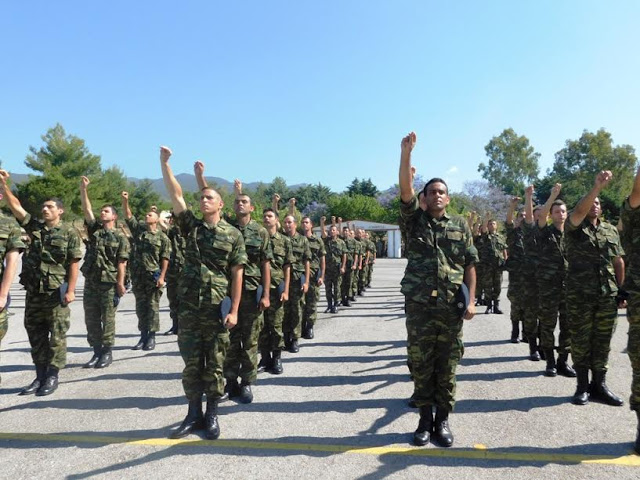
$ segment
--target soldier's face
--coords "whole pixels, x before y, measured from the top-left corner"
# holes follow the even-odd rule
[[[312,230],[312,223],[309,218],[306,218],[302,220],[302,226],[304,231],[307,232]]]
[[[552,222],[555,224],[559,224],[564,223],[567,217],[567,210],[565,205],[556,205],[552,207],[551,216]]]
[[[434,182],[427,187],[427,191],[425,197],[426,206],[428,211],[439,212],[444,210],[451,200],[448,195],[447,188],[443,183],[438,182]]]
[[[338,228],[334,226],[333,225],[330,229],[330,236],[334,239],[338,237],[338,232],[339,234]]]
[[[116,215],[114,214],[112,209],[109,207],[103,207],[101,210],[100,214],[100,218],[103,223],[105,223],[113,221],[116,219]]]
[[[45,221],[54,221],[60,219],[64,209],[59,208],[54,201],[47,201],[43,203],[42,210],[42,215]]]
[[[203,214],[214,214],[220,212],[224,204],[220,196],[214,190],[206,189],[201,192],[200,201],[200,209]]]
[[[598,197],[596,197],[587,216],[592,219],[595,218],[599,217],[600,213],[601,213],[601,208],[600,201]]]
[[[157,213],[155,211],[151,211],[146,214],[145,218],[146,224],[151,225],[151,224],[155,224],[157,223],[159,218]]]
[[[488,224],[488,229],[489,233],[495,233],[495,232],[497,229],[497,222],[495,221],[490,221]]]
[[[287,216],[284,221],[285,230],[289,235],[293,235],[295,233],[296,229],[296,223],[292,216]]]
[[[234,202],[234,210],[237,215],[245,215],[249,214],[253,212],[254,208],[251,204],[250,197],[242,195],[236,198]]]
[[[276,217],[274,213],[269,211],[263,214],[263,220],[265,227],[274,227],[277,225],[277,221]]]

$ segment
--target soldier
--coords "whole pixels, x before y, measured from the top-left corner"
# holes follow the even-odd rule
[[[263,312],[264,320],[264,325],[259,337],[259,349],[261,353],[261,360],[258,366],[258,372],[265,371],[278,375],[283,373],[281,358],[281,352],[284,347],[283,322],[284,318],[284,305],[288,300],[289,296],[291,272],[291,265],[293,258],[290,239],[278,230],[277,211],[271,208],[263,210],[263,221],[270,238],[270,245],[273,255],[270,266],[271,279],[270,292],[270,307]]]
[[[540,328],[540,344],[545,356],[546,364],[545,375],[549,377],[555,377],[558,373],[567,377],[576,377],[576,372],[567,362],[570,349],[570,335],[566,309],[566,293],[565,282],[567,266],[564,232],[564,225],[567,214],[566,204],[561,200],[555,200],[561,191],[561,184],[555,184],[547,201],[539,210],[537,238],[540,265],[536,277],[538,285],[539,306],[538,313]],[[555,345],[554,332],[559,318],[558,360],[556,365],[554,349]],[[552,224],[547,226],[547,217],[550,211]]]
[[[289,214],[284,218],[284,229],[290,240],[292,248],[291,277],[291,285],[289,293],[289,300],[285,305],[285,314],[283,328],[285,347],[290,353],[299,353],[298,339],[301,337],[301,325],[302,313],[304,306],[304,298],[309,288],[310,278],[310,266],[311,254],[307,238],[297,232],[297,225],[293,215]]]
[[[317,305],[320,293],[320,288],[324,283],[324,279],[326,268],[326,252],[324,243],[322,239],[313,234],[313,224],[311,220],[307,215],[302,218],[302,226],[304,235],[308,241],[311,254],[310,267],[310,272],[311,278],[309,284],[309,288],[305,296],[302,325],[302,337],[305,339],[314,339],[314,327],[317,317]]]
[[[520,324],[524,322],[524,312],[523,297],[527,282],[523,272],[523,265],[525,257],[525,252],[522,225],[524,214],[519,211],[514,222],[514,213],[520,201],[520,197],[513,197],[510,202],[507,214],[506,221],[507,244],[509,253],[506,268],[509,273],[509,278],[507,296],[511,304],[510,315],[512,325],[511,338],[511,343],[519,343]]]
[[[166,278],[167,294],[167,298],[169,302],[170,317],[172,321],[172,325],[169,330],[164,333],[164,335],[177,335],[178,331],[178,317],[179,303],[180,299],[178,293],[179,277],[184,265],[184,251],[186,243],[185,239],[180,233],[180,229],[175,223],[173,215],[169,218],[169,225],[167,233],[171,246],[171,254]]]
[[[127,224],[132,234],[132,241],[135,245],[132,267],[133,292],[136,300],[136,314],[138,318],[138,328],[141,333],[141,337],[133,349],[149,351],[155,348],[155,335],[159,328],[159,302],[163,288],[171,254],[171,247],[169,239],[158,227],[159,214],[153,207],[145,216],[145,224],[141,225],[130,210],[128,192],[121,192],[123,210]]]
[[[351,305],[350,292],[354,271],[357,267],[357,248],[356,243],[352,236],[348,226],[342,227],[342,219],[338,218],[339,229],[342,233],[342,238],[346,246],[347,256],[347,260],[346,271],[342,279],[341,292],[341,304],[346,307],[350,307]]]
[[[338,228],[335,223],[335,217],[332,217],[332,224],[330,228],[330,234],[328,237],[325,228],[326,216],[321,217],[321,236],[325,244],[325,248],[326,254],[325,259],[326,269],[325,280],[326,278],[325,290],[327,302],[327,311],[333,314],[337,314],[337,306],[341,293],[341,283],[342,277],[345,273],[347,259],[346,246],[343,241],[339,236]]]
[[[367,273],[369,262],[369,242],[366,237],[365,229],[358,229],[357,232],[356,239],[360,241],[361,247],[361,259],[358,276],[358,280],[356,288],[356,294],[359,296],[363,296],[363,292],[365,288]]]
[[[369,253],[368,260],[368,265],[366,279],[365,283],[365,287],[368,288],[371,286],[372,275],[375,262],[376,258],[376,246],[373,240],[368,232],[366,232],[366,236],[368,243],[368,249]]]
[[[21,230],[15,219],[5,216],[0,210],[0,345],[8,329],[8,311],[10,296],[9,292],[17,270],[18,260],[21,253],[26,248],[21,238]],[[3,198],[0,192],[0,201]]]
[[[523,295],[525,317],[524,318],[524,335],[527,339],[529,347],[529,359],[532,361],[539,361],[545,357],[544,351],[540,349],[538,341],[540,328],[538,315],[539,307],[538,286],[537,277],[540,266],[538,245],[537,224],[540,212],[540,207],[533,207],[533,188],[525,190],[525,220],[522,225],[525,250],[525,258],[523,270],[527,280]]]
[[[419,208],[411,180],[411,152],[416,142],[416,136],[413,132],[403,138],[399,178],[401,201],[401,214],[406,224],[408,243],[407,251],[408,261],[401,289],[405,296],[406,320],[408,334],[409,354],[413,366],[414,400],[420,411],[420,421],[413,438],[415,445],[426,445],[433,433],[437,442],[446,447],[453,445],[453,435],[448,423],[448,417],[455,404],[455,370],[463,354],[462,331],[463,319],[471,319],[475,313],[475,264],[478,260],[470,230],[464,218],[447,215],[446,208],[450,201],[446,182],[437,178],[428,181],[424,188],[428,211],[422,212]],[[468,296],[464,298],[463,284],[468,288]],[[431,409],[436,406],[435,422]]]
[[[577,389],[571,401],[577,405],[586,405],[590,398],[614,406],[623,406],[623,401],[609,390],[606,384],[606,374],[611,338],[615,329],[617,317],[617,301],[618,285],[624,284],[624,263],[621,257],[623,253],[616,227],[599,219],[601,208],[598,196],[601,190],[606,187],[613,177],[611,171],[601,171],[596,177],[593,188],[580,200],[565,223],[565,238],[568,263],[567,288],[567,301],[571,340],[571,350],[577,377]],[[589,368],[592,372],[592,382],[589,386]]]
[[[352,303],[357,301],[356,297],[358,285],[360,278],[360,274],[362,267],[363,255],[365,251],[358,235],[358,231],[355,227],[353,223],[351,223],[349,231],[350,237],[354,241],[355,249],[355,256],[356,260],[354,263],[354,268],[352,272],[351,283],[349,291],[349,299]]]
[[[502,272],[507,259],[507,247],[505,239],[497,231],[497,221],[494,219],[489,219],[487,223],[487,233],[483,235],[483,239],[478,248],[479,256],[482,260],[483,264],[483,278],[481,281],[484,287],[485,299],[487,303],[487,307],[485,314],[493,313],[498,315],[503,313],[499,307],[499,298],[501,290],[502,276]]]
[[[31,244],[23,262],[22,272],[20,281],[27,291],[24,321],[31,348],[31,354],[36,370],[36,377],[33,382],[22,390],[20,395],[30,395],[45,396],[52,393],[58,388],[58,372],[66,365],[66,333],[69,327],[70,311],[69,304],[75,300],[75,290],[82,253],[80,248],[81,240],[75,228],[61,220],[64,209],[62,202],[55,198],[46,199],[42,206],[43,222],[39,222],[26,212],[7,184],[9,173],[0,169],[0,185],[9,207],[20,224],[31,237]]]
[[[83,213],[89,238],[84,262],[81,270],[85,277],[83,300],[88,343],[93,349],[93,355],[83,368],[104,368],[112,364],[112,348],[115,342],[115,314],[119,300],[125,293],[125,282],[126,264],[129,257],[129,243],[125,236],[114,226],[118,216],[113,205],[102,205],[100,213],[100,221],[95,220],[87,190],[90,180],[84,175],[80,183],[80,195]]]
[[[218,419],[218,402],[223,393],[223,367],[229,343],[228,330],[236,326],[242,288],[243,270],[247,260],[243,238],[239,231],[221,218],[223,202],[218,192],[208,187],[201,191],[200,208],[204,219],[200,220],[187,208],[181,188],[169,166],[171,150],[161,146],[160,157],[164,182],[171,200],[177,224],[186,240],[184,269],[180,278],[179,291],[180,298],[178,344],[185,366],[182,375],[183,388],[189,403],[188,414],[176,431],[171,434],[171,438],[181,438],[204,425],[206,439],[217,439],[220,434]],[[207,396],[207,406],[203,419],[202,394]]]
[[[635,177],[632,192],[622,205],[621,219],[624,226],[622,233],[624,240],[626,257],[629,264],[626,270],[626,277],[623,290],[628,294],[627,318],[629,322],[628,342],[627,349],[632,368],[632,376],[630,402],[630,408],[635,411],[638,419],[637,435],[634,447],[635,453],[640,454],[640,168]]]

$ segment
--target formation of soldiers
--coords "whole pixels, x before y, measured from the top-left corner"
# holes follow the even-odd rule
[[[446,213],[449,197],[446,182],[439,178],[431,179],[417,196],[413,188],[415,170],[411,165],[411,153],[417,140],[414,132],[402,139],[399,181],[401,196],[401,223],[406,241],[407,268],[402,282],[407,320],[409,363],[415,386],[410,403],[420,409],[420,421],[414,435],[414,444],[425,445],[432,438],[446,448],[454,443],[448,418],[455,401],[455,369],[462,355],[462,320],[473,318],[476,306],[487,306],[485,313],[501,314],[499,299],[503,269],[509,272],[508,298],[511,302],[511,341],[519,344],[520,326],[532,361],[546,360],[545,375],[549,377],[560,375],[577,378],[572,404],[583,405],[595,400],[612,406],[622,406],[624,402],[607,387],[606,380],[611,339],[617,323],[618,309],[626,307],[629,324],[628,352],[633,371],[630,406],[638,416],[638,432],[634,450],[640,454],[640,276],[640,168],[636,176],[632,192],[622,206],[620,223],[615,226],[601,219],[600,193],[612,179],[611,171],[598,172],[593,186],[569,213],[564,202],[558,199],[562,186],[556,183],[544,205],[533,205],[534,186],[526,187],[524,209],[518,209],[521,199],[516,197],[511,200],[506,222],[506,240],[497,231],[497,222],[488,215],[482,220],[472,213],[467,219]],[[556,343],[555,330],[558,325],[559,334]],[[574,367],[569,364],[569,353]]]
[[[273,208],[264,209],[261,223],[251,219],[255,208],[249,195],[242,192],[242,182],[235,180],[234,218],[223,216],[221,195],[206,184],[203,162],[195,162],[194,169],[201,194],[200,202],[201,220],[186,206],[182,191],[169,166],[170,149],[163,147],[160,152],[162,173],[173,205],[173,214],[165,221],[153,206],[141,222],[131,214],[128,192],[122,192],[122,208],[127,230],[119,224],[116,207],[103,204],[96,219],[89,196],[90,179],[81,176],[80,194],[86,232],[86,250],[81,270],[85,278],[83,301],[88,342],[94,353],[83,368],[106,368],[113,362],[117,305],[132,283],[140,338],[133,350],[154,350],[159,326],[159,302],[166,285],[172,326],[164,335],[178,334],[178,346],[185,364],[182,383],[189,403],[187,416],[171,438],[181,438],[198,429],[203,429],[207,438],[216,439],[220,433],[217,415],[218,402],[231,398],[245,404],[253,401],[252,388],[259,372],[283,374],[281,352],[299,353],[299,338],[313,339],[320,289],[326,280],[334,290],[326,289],[332,314],[341,306],[347,307],[370,285],[376,247],[363,229],[343,228],[343,239],[334,234],[343,226],[333,216],[329,236],[322,217],[321,236],[314,235],[312,220],[297,213],[294,199],[289,200],[289,210],[280,224],[277,193],[273,199]],[[66,365],[66,333],[69,327],[70,303],[74,301],[82,239],[75,227],[62,221],[64,208],[59,199],[47,199],[42,207],[43,222],[31,218],[6,184],[10,174],[0,169],[0,188],[15,219],[0,214],[0,293],[0,341],[6,333],[10,286],[14,278],[20,253],[25,251],[21,282],[27,291],[25,320],[37,376],[19,395],[50,395],[57,389],[59,372]],[[28,249],[21,239],[21,225],[30,236]],[[208,401],[203,411],[203,395]]]

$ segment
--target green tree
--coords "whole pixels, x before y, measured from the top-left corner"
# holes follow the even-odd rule
[[[378,188],[374,185],[370,178],[366,180],[364,179],[360,180],[356,177],[352,182],[347,188],[346,193],[349,195],[362,195],[371,197],[375,197],[379,192]]]
[[[330,198],[328,204],[329,214],[337,217],[341,217],[345,220],[366,220],[378,222],[384,221],[387,213],[385,209],[378,202],[375,198],[368,196],[356,194],[357,195],[337,195]]]
[[[150,209],[151,205],[156,205],[159,210],[169,208],[168,202],[163,201],[158,193],[153,189],[153,185],[151,181],[147,179],[143,179],[136,184],[131,184],[129,191],[129,199],[131,211],[135,217],[143,217]]]
[[[529,143],[529,139],[525,136],[519,136],[513,129],[507,128],[498,136],[494,136],[485,147],[486,154],[489,159],[488,164],[480,163],[478,170],[490,184],[497,186],[510,195],[522,195],[525,185],[531,183],[537,178],[539,171],[538,161],[540,156]]]

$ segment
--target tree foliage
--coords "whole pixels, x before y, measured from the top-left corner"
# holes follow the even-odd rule
[[[360,180],[356,177],[352,182],[347,188],[346,193],[349,195],[360,195],[372,197],[375,197],[379,192],[377,188],[373,183],[370,178],[365,180],[365,179]]]
[[[485,147],[485,151],[489,160],[488,164],[480,163],[478,171],[482,173],[482,177],[491,184],[500,188],[509,195],[521,195],[524,191],[524,187],[532,182],[537,178],[539,170],[538,161],[540,156],[530,144],[527,136],[519,136],[513,129],[507,128],[498,136],[494,136]]]

